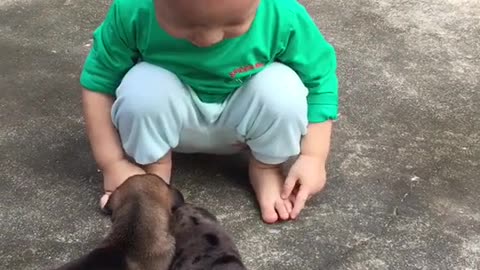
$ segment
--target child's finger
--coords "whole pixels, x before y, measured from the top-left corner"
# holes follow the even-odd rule
[[[284,202],[280,200],[275,203],[275,208],[281,220],[287,220],[289,217],[289,213]]]
[[[289,174],[286,179],[284,184],[282,193],[281,195],[282,199],[287,200],[290,195],[296,184],[298,178],[293,176]]]
[[[285,200],[284,201],[285,207],[289,216],[290,216],[290,214],[293,208],[293,204],[291,200],[289,199]]]
[[[294,207],[291,213],[291,217],[292,219],[296,219],[300,212],[304,207],[309,195],[308,187],[307,189],[305,186],[306,185],[302,185],[299,190],[298,194],[296,195],[296,199],[294,205]]]
[[[100,202],[100,207],[102,211],[106,212],[106,211],[105,207],[108,201],[111,194],[111,192],[105,192],[103,196],[101,197]]]

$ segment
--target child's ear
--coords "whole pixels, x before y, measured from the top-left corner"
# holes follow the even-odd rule
[[[173,213],[178,207],[182,206],[185,202],[183,194],[177,189],[173,187],[170,187],[170,191],[172,200],[172,207],[171,209]]]

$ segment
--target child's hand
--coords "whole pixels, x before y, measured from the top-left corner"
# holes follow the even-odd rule
[[[113,162],[106,166],[103,171],[104,183],[104,189],[105,193],[102,197],[100,203],[101,208],[103,209],[108,200],[110,194],[128,178],[131,176],[139,174],[145,174],[145,171],[141,168],[132,163],[125,159],[121,159]]]
[[[291,219],[296,219],[300,212],[304,207],[307,200],[313,195],[321,191],[325,185],[326,179],[325,161],[318,157],[309,155],[301,154],[291,168],[285,182],[282,194],[282,199],[291,199],[293,204],[293,208],[290,214]],[[298,186],[298,189],[295,193],[294,189]]]

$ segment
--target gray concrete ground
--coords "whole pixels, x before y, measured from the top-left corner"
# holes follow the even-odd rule
[[[342,119],[336,125],[327,189],[310,203],[299,221],[269,226],[263,224],[246,183],[245,164],[235,157],[224,159],[201,156],[178,156],[175,165],[175,181],[189,199],[211,209],[232,232],[250,269],[480,269],[480,213],[479,209],[480,175],[480,2],[476,0],[353,0],[310,0],[305,3],[325,35],[338,48]],[[108,0],[0,0],[0,9],[0,269],[48,269],[80,255],[96,245],[109,229],[109,219],[98,212],[97,203],[101,190],[100,177],[93,162],[83,130],[79,94],[78,77],[82,62],[89,49],[91,32],[100,22],[109,4]]]

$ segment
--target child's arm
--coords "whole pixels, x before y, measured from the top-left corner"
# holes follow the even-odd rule
[[[309,124],[307,134],[302,140],[301,155],[292,167],[286,180],[282,196],[284,200],[293,194],[294,200],[294,207],[291,213],[291,218],[296,218],[302,208],[309,197],[322,190],[326,181],[326,164],[329,151],[332,126],[332,122],[338,118],[338,80],[336,74],[337,63],[334,48],[325,39],[311,17],[303,6],[298,5],[291,10],[293,15],[289,17],[289,32],[284,49],[279,56],[280,60],[294,69],[300,77],[309,91],[307,98],[308,108],[308,118]],[[297,184],[299,185],[298,192],[291,194]]]
[[[110,164],[123,158],[123,153],[118,136],[111,120],[110,112],[113,102],[113,98],[107,95],[83,89],[82,94],[83,107],[86,129],[92,149],[94,157],[100,169],[103,170]]]
[[[301,154],[298,159],[293,165],[286,179],[282,193],[282,198],[287,199],[293,195],[294,206],[290,214],[293,219],[297,218],[300,212],[304,207],[306,202],[310,197],[319,192],[324,188],[326,181],[326,164],[330,146],[330,141],[332,126],[332,121],[327,121],[320,123],[314,123],[309,125],[307,135],[302,139]],[[299,184],[298,192],[292,194],[292,192],[297,184]]]
[[[104,191],[111,192],[130,176],[137,174],[145,173],[142,169],[126,160],[121,146],[119,137],[113,125],[110,115],[111,108],[113,103],[113,98],[108,95],[82,89],[83,108],[87,134],[89,139],[94,158],[103,174],[104,178]]]
[[[104,188],[106,192],[112,191],[133,174],[144,173],[141,168],[133,164],[126,159],[116,130],[111,119],[111,109],[115,96],[115,92],[125,74],[135,63],[139,57],[137,42],[141,34],[138,25],[140,19],[137,2],[128,0],[117,0],[112,3],[102,24],[94,31],[92,48],[85,62],[80,80],[82,86],[83,106],[87,132],[93,154],[96,161],[104,176]]]
[[[332,130],[332,121],[328,121],[320,123],[314,123],[309,125],[307,135],[303,138],[302,142],[301,151],[303,155],[313,156],[318,158],[321,163],[321,165],[325,165],[328,157],[330,147],[330,143]]]

